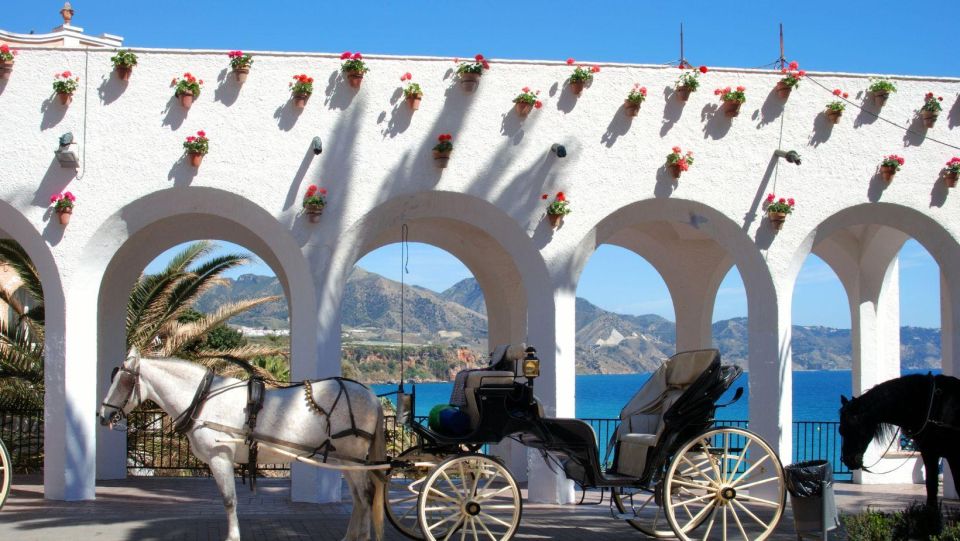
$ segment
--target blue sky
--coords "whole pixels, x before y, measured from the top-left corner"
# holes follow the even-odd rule
[[[109,33],[124,36],[127,46],[150,47],[340,52],[346,50],[386,54],[468,56],[480,52],[491,58],[515,58],[646,63],[666,63],[679,58],[678,31],[681,21],[685,26],[686,56],[691,63],[715,66],[760,67],[778,58],[777,25],[784,22],[787,59],[796,59],[808,70],[960,76],[957,47],[949,22],[960,20],[960,2],[939,2],[920,6],[891,1],[718,2],[577,2],[565,0],[514,2],[500,1],[343,2],[261,1],[204,2],[171,0],[165,2],[76,0],[74,24],[92,34]],[[672,318],[672,308],[661,279],[640,257],[612,247],[602,247],[590,260],[577,293],[605,308],[627,313],[655,313]],[[794,295],[794,318],[797,323],[849,327],[849,315],[844,292],[828,267],[812,255],[805,264]],[[922,247],[910,241],[901,254],[902,321],[908,325],[939,327],[939,281],[935,264]],[[470,273],[451,256],[426,246],[413,246],[409,282],[440,291]],[[45,33],[58,24],[62,0],[10,0],[4,4],[2,27],[8,31]],[[746,315],[745,298],[739,276],[733,270],[722,285],[713,319]],[[361,266],[398,279],[399,248],[393,245],[365,257]],[[260,262],[238,272],[270,273]]]

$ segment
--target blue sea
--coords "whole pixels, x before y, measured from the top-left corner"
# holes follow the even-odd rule
[[[840,394],[851,396],[851,371],[794,371],[793,376],[793,417],[795,421],[835,421],[839,420]],[[597,375],[576,375],[576,418],[615,418],[626,403],[649,378],[650,374]],[[416,415],[426,416],[434,405],[448,403],[453,383],[443,383],[422,383],[416,385]],[[745,372],[720,401],[725,402],[731,399],[737,387],[744,387],[744,395],[740,400],[729,407],[718,409],[716,418],[727,420],[748,420],[749,393],[747,376]],[[397,386],[390,384],[373,385],[373,389],[379,394],[397,390]],[[903,373],[926,373],[926,370],[912,370]],[[411,384],[406,385],[408,393]]]

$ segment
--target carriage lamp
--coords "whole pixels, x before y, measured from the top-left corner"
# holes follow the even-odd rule
[[[314,155],[318,155],[322,153],[323,149],[321,137],[316,136],[312,139],[311,146]]]
[[[534,379],[540,375],[540,362],[536,354],[536,351],[534,347],[528,347],[525,351],[525,356],[522,362],[522,366],[523,376],[529,379]]]
[[[564,145],[558,143],[554,143],[550,148],[551,152],[555,154],[559,158],[565,158],[567,154],[567,151]]]
[[[775,156],[786,159],[787,163],[793,163],[800,167],[801,164],[801,157],[799,153],[795,150],[785,151],[779,149],[774,152]]]
[[[55,155],[62,168],[73,168],[75,169],[79,167],[79,156],[74,150],[70,149],[70,146],[76,144],[72,132],[68,132],[59,137],[59,148],[55,151]]]

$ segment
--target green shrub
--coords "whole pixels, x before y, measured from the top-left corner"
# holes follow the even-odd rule
[[[855,515],[844,515],[842,518],[843,525],[847,535],[847,539],[854,541],[893,541],[894,539],[892,532],[893,523],[892,518],[889,514],[869,510],[865,512]]]

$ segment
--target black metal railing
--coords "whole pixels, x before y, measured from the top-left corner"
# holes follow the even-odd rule
[[[159,410],[137,410],[129,416],[127,440],[127,469],[130,476],[206,476],[210,473],[206,465],[192,455],[187,438],[173,432],[171,419]],[[0,411],[0,437],[10,451],[16,472],[22,473],[43,471],[43,429],[42,410],[32,411]],[[793,425],[794,461],[819,459],[829,461],[833,467],[835,479],[850,480],[853,475],[840,459],[841,445],[838,421],[795,421]],[[397,422],[395,416],[386,416],[385,425],[389,456],[396,456],[406,449],[416,444],[416,434]],[[607,452],[609,443],[619,424],[619,418],[585,418],[595,431],[602,461],[607,462],[613,458]],[[287,465],[262,464],[259,468],[273,476],[287,476],[289,469]],[[717,420],[715,425],[747,428],[749,422],[742,420]],[[909,449],[912,441],[901,442],[901,447]],[[418,416],[417,421],[426,423],[426,418]],[[241,467],[237,475],[244,474]]]

